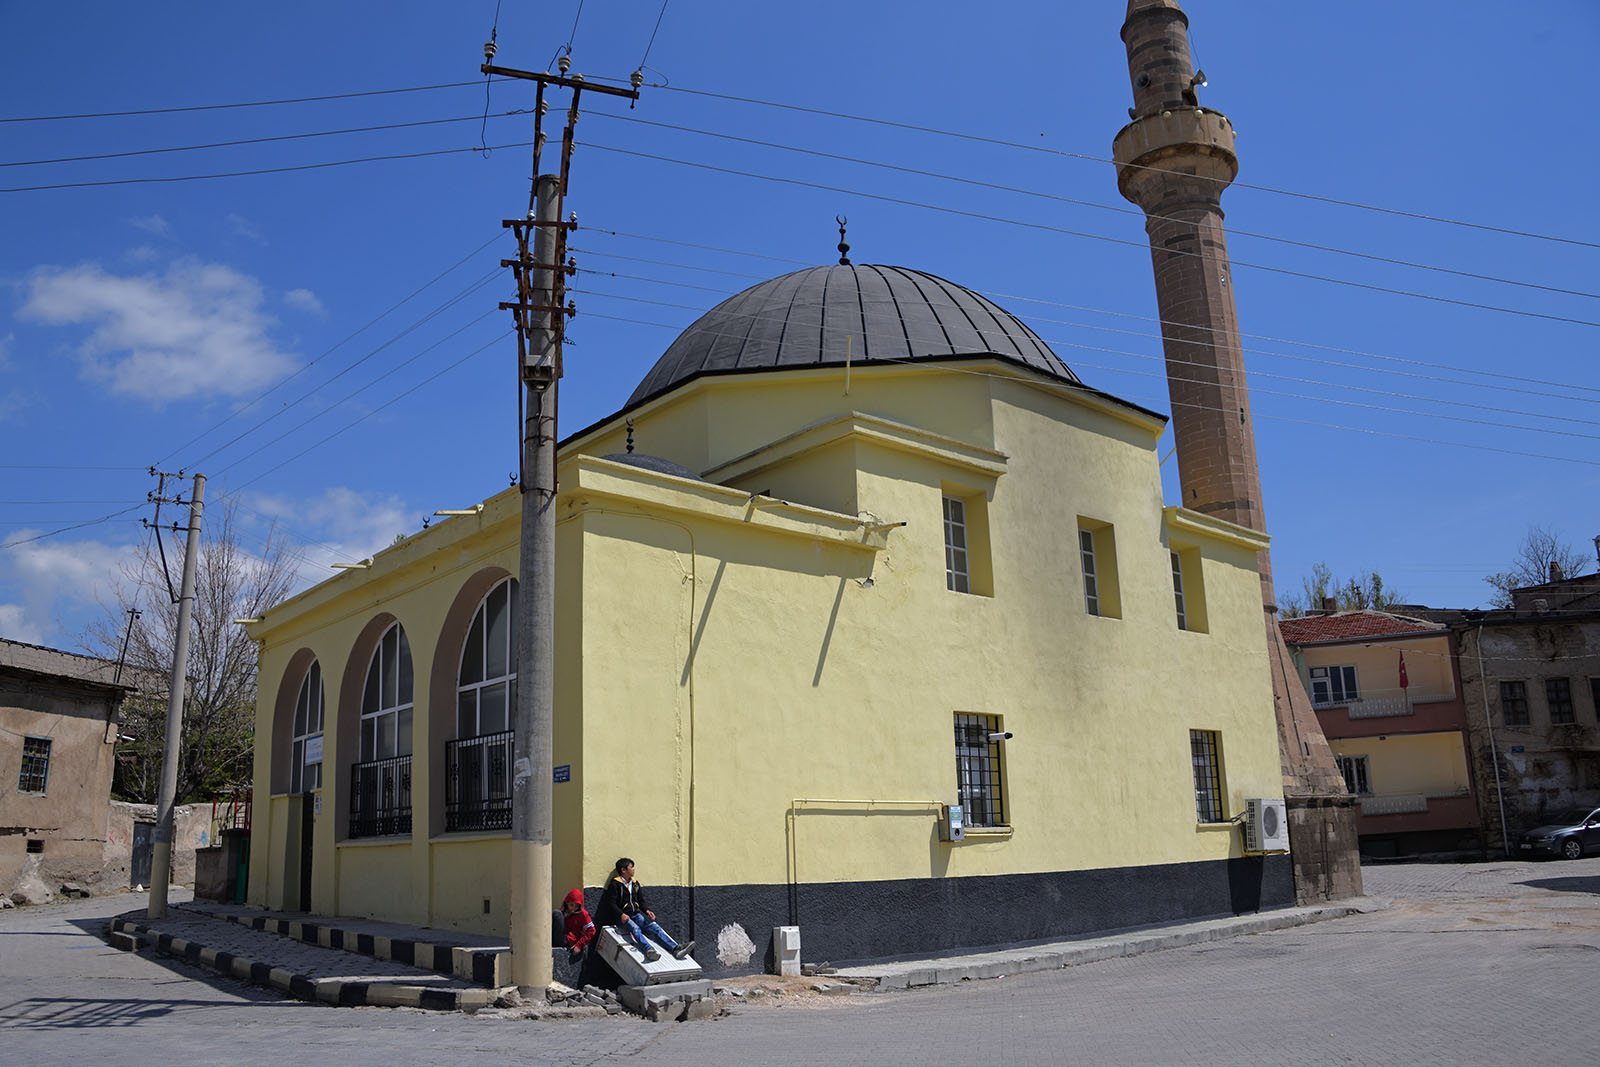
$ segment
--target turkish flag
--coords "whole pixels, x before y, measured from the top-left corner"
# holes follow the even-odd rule
[[[1403,691],[1408,688],[1408,679],[1406,666],[1403,653],[1403,650],[1399,655],[1399,663],[1398,670],[1400,687]]]

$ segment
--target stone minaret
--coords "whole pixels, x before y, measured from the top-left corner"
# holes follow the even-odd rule
[[[1257,461],[1220,199],[1237,172],[1234,131],[1224,114],[1199,106],[1187,31],[1188,19],[1175,0],[1130,0],[1121,34],[1126,47],[1134,97],[1131,119],[1113,141],[1120,193],[1146,213],[1161,321],[1183,507],[1260,531],[1266,532]],[[1278,629],[1269,553],[1261,552],[1259,565],[1297,893],[1301,903],[1360,895],[1361,885],[1354,806]]]

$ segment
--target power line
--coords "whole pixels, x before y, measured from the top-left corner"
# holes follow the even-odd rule
[[[658,32],[669,0],[662,0],[661,8],[658,13],[658,17],[639,64],[638,69],[642,71],[645,67]]]
[[[1241,338],[1300,347],[1375,360],[1461,373],[1504,381],[1543,385],[1570,390],[1600,393],[1599,387],[1477,369],[1275,336],[1241,332]],[[1213,332],[1214,328],[1128,312],[1123,312],[988,290],[973,290],[994,299],[1018,301],[1065,309]],[[590,232],[643,241],[666,244],[808,267],[817,265],[812,261],[773,256],[762,253],[613,230],[592,228]],[[1285,358],[1303,359],[1307,358],[1240,346],[1237,350]],[[1519,389],[1513,389],[1533,395],[1551,396],[1591,403],[1587,398]],[[1381,368],[1364,368],[1334,361],[1331,365],[1396,374],[1405,373]],[[710,270],[687,264],[679,264],[689,269]]]
[[[271,106],[420,92],[463,87],[474,87],[479,83],[472,81],[352,92],[301,97],[229,103],[183,106],[135,110],[0,118],[0,124],[151,115]]]
[[[316,163],[235,171],[176,176],[115,179],[0,188],[0,193],[10,193],[127,185],[169,183],[272,174],[321,169],[371,162],[413,159],[480,151],[477,146],[370,156]],[[530,147],[531,140],[490,146],[490,150]]]
[[[1174,217],[1146,213],[1138,209],[958,176],[946,173],[798,146],[640,118],[636,116],[598,112],[596,117],[692,134],[815,157],[952,182],[979,188],[1011,193],[1125,215],[1168,221],[1185,221]],[[1413,261],[1230,227],[1229,236],[1242,236],[1376,262],[1565,295],[1600,299],[1600,294]]]
[[[65,465],[36,465],[0,464],[0,469],[7,470],[40,471],[88,471],[111,472],[144,471],[148,468],[141,466]]]
[[[742,103],[923,133],[952,137],[963,140],[1100,163],[1116,165],[1113,159],[953,130],[741,96],[672,86],[662,83],[649,86],[667,91]],[[1402,217],[1588,248],[1600,248],[1600,243],[1433,215],[1274,187],[1234,181],[1230,183],[1235,187]],[[1166,173],[1165,168],[1142,166],[1136,168]],[[617,80],[598,77],[594,80]]]
[[[0,543],[0,550],[12,549],[59,535],[70,531],[103,524],[146,506],[147,501],[141,501],[129,507],[97,518],[79,522],[39,534],[28,538]]]
[[[1113,237],[1001,216],[782,176],[763,174],[590,142],[581,142],[583,147],[720,173],[829,192],[976,219],[1148,250],[1148,243]],[[1231,265],[1360,289],[1509,314],[1588,327],[1600,327],[1600,322],[1470,301],[1261,264],[1234,260]],[[1204,253],[1173,248],[1166,250],[1172,254],[1201,257]]]
[[[157,461],[158,465],[165,464],[175,455],[201,440],[233,419],[238,417],[274,392],[286,386],[319,362],[460,267],[502,236],[498,231],[492,237],[396,302],[281,381],[268,388],[244,405],[182,444]]]

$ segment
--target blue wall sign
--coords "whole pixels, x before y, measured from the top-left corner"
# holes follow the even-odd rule
[[[556,783],[563,783],[570,782],[571,776],[571,765],[560,765],[553,768],[553,781]]]

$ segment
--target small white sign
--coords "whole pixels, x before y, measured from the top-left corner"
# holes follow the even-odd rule
[[[321,792],[314,793],[313,807],[314,815],[320,815],[322,811],[323,800]]]
[[[319,733],[306,738],[304,749],[305,753],[304,764],[308,766],[322,763],[323,754],[323,745],[324,735]]]

